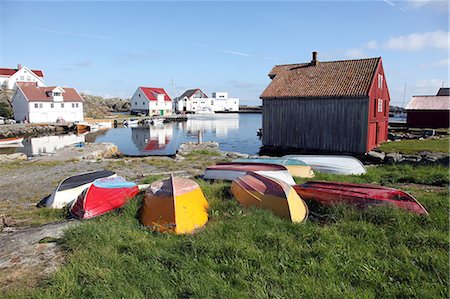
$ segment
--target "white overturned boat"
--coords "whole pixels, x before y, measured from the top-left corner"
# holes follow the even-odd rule
[[[0,139],[0,146],[7,145],[13,145],[22,144],[23,138],[17,138],[13,137],[15,138],[10,138]]]
[[[313,170],[318,172],[334,174],[353,175],[358,175],[365,174],[366,170],[363,164],[357,159],[351,156],[341,155],[287,155],[282,158],[294,159],[302,161],[308,165],[310,165]]]
[[[249,163],[232,162],[228,163],[219,163],[215,165],[207,167],[204,174],[203,178],[209,180],[224,180],[231,181],[237,178],[245,175],[249,172],[254,172],[261,175],[273,178],[278,179],[290,185],[294,185],[296,184],[292,177],[287,168],[281,165],[261,163]]]
[[[94,180],[101,178],[105,178],[116,177],[116,173],[111,171],[96,171],[94,172],[86,173],[69,177],[62,181],[54,191],[48,196],[38,203],[37,207],[48,207],[58,209],[63,208],[68,205],[72,203],[86,188],[90,187]]]

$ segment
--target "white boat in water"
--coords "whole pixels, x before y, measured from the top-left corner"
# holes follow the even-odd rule
[[[259,174],[265,176],[273,178],[278,179],[290,185],[294,185],[296,184],[292,176],[289,172],[285,167],[281,165],[260,163],[250,163],[230,162],[228,163],[219,163],[215,165],[207,167],[207,169],[205,170],[203,178],[209,180],[224,180],[231,181],[237,178],[245,175],[249,172],[254,172]]]
[[[107,130],[112,128],[112,123],[110,122],[97,122],[96,125],[98,125],[99,130]]]
[[[126,126],[138,126],[139,120],[135,119],[129,119],[131,120],[126,120],[122,123]]]
[[[339,155],[287,155],[282,157],[285,158],[294,159],[302,161],[308,165],[310,165],[313,170],[318,172],[334,174],[353,175],[358,175],[365,174],[366,170],[363,164],[357,159],[351,156]]]
[[[56,209],[60,209],[70,204],[87,188],[92,184],[94,180],[101,178],[112,177],[116,176],[115,172],[109,171],[96,171],[94,172],[86,173],[69,177],[62,181],[54,191],[48,196],[42,200],[38,204],[39,207],[47,207]]]

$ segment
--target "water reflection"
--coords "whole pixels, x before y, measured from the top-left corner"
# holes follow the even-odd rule
[[[185,122],[180,124],[182,130],[186,131],[189,135],[193,136],[197,136],[198,131],[200,130],[213,133],[217,137],[227,137],[229,130],[239,130],[239,114],[215,114],[213,115],[200,115],[190,118]]]
[[[69,135],[56,135],[52,136],[36,137],[24,139],[23,143],[24,147],[16,151],[24,153],[28,156],[33,156],[46,154],[53,153],[57,150],[66,146],[78,143],[85,143],[85,135],[79,135],[71,134]]]
[[[174,129],[173,124],[163,124],[165,125],[160,125],[144,127],[132,127],[131,130],[132,140],[136,147],[145,154],[145,152],[151,152],[155,154],[159,152],[162,154],[172,139]]]

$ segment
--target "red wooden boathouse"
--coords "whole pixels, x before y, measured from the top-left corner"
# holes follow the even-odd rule
[[[382,63],[381,57],[364,59],[318,62],[317,53],[313,51],[313,58],[311,62],[275,66],[268,75],[272,80],[260,97],[263,101],[263,136],[262,140],[264,148],[284,151],[313,152],[335,152],[361,154],[369,151],[388,138],[388,115],[390,98]]]

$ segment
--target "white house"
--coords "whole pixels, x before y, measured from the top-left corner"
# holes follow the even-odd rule
[[[210,98],[202,91],[199,89],[192,89],[185,92],[180,96],[176,99],[175,110],[181,112],[195,112],[206,108],[210,109],[215,112],[220,111],[239,111],[239,98],[229,98],[227,92],[216,92],[212,93],[212,97]]]
[[[131,99],[131,113],[134,114],[142,113],[151,116],[164,116],[172,114],[172,100],[163,88],[138,87]]]
[[[31,123],[53,123],[59,121],[71,122],[84,120],[83,109],[83,99],[74,88],[61,87],[57,86],[47,87],[39,87],[37,83],[19,82],[12,99],[12,103],[15,120],[20,121],[26,120]]]
[[[21,82],[32,82],[36,83],[40,87],[45,87],[43,71],[39,70],[31,70],[26,67],[22,67],[20,63],[16,69],[6,68],[0,68],[0,86],[5,89],[16,89],[16,83]]]

